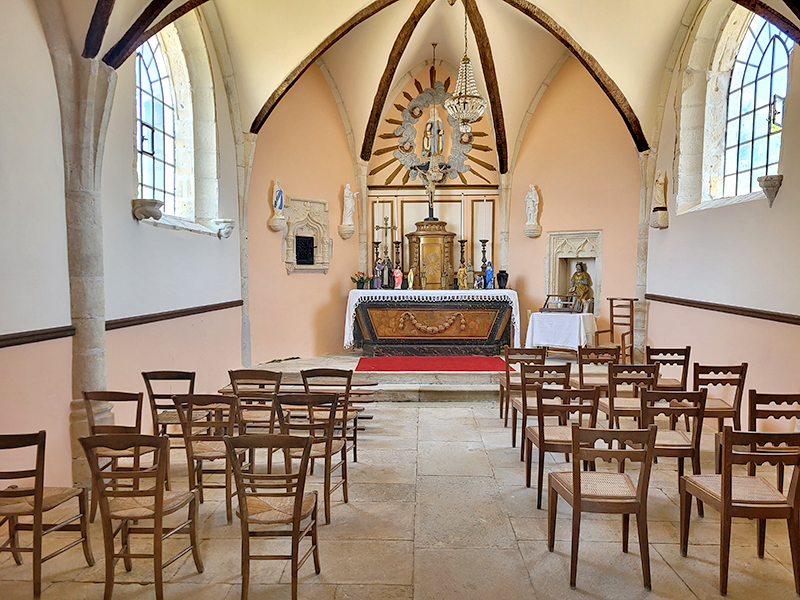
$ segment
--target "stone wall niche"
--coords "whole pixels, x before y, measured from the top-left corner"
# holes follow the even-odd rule
[[[548,247],[545,268],[545,294],[565,294],[569,289],[576,262],[586,262],[587,271],[591,277],[594,298],[593,309],[594,316],[599,316],[601,304],[602,262],[602,230],[590,231],[549,232],[548,237]]]
[[[296,271],[302,272],[327,274],[330,266],[333,244],[329,234],[329,213],[327,201],[323,200],[295,198],[287,198],[284,207],[284,214],[286,218],[287,226],[283,236],[282,251],[287,272],[290,274]],[[296,240],[298,236],[305,237],[310,237],[314,239],[314,259],[313,264],[297,264],[296,251]]]

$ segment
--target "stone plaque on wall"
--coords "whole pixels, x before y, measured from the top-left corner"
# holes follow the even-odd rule
[[[333,244],[329,234],[329,213],[327,201],[323,200],[295,198],[286,198],[284,209],[287,225],[283,239],[282,252],[288,274],[297,271],[327,274],[332,256],[332,250]]]

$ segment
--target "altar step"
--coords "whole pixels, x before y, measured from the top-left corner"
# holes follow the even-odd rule
[[[448,372],[357,372],[358,379],[378,382],[375,397],[375,401],[414,402],[447,401],[482,401],[498,399],[500,378],[504,377],[504,373]]]

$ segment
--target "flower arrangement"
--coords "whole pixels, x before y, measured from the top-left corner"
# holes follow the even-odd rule
[[[363,288],[365,284],[371,280],[371,277],[361,271],[357,271],[354,275],[350,277],[351,281],[356,284],[358,288]]]

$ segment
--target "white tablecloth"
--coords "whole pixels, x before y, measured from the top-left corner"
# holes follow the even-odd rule
[[[577,350],[579,346],[593,346],[596,329],[596,323],[594,315],[590,313],[551,313],[533,312],[528,325],[525,347],[534,347],[539,346]]]
[[[516,291],[507,289],[483,290],[365,290],[355,289],[349,292],[345,323],[344,342],[344,348],[350,348],[354,342],[353,328],[356,316],[356,309],[359,304],[366,301],[396,301],[429,302],[433,303],[451,301],[478,300],[507,300],[511,305],[512,309],[511,320],[513,332],[514,347],[520,347],[520,317],[518,297]]]

